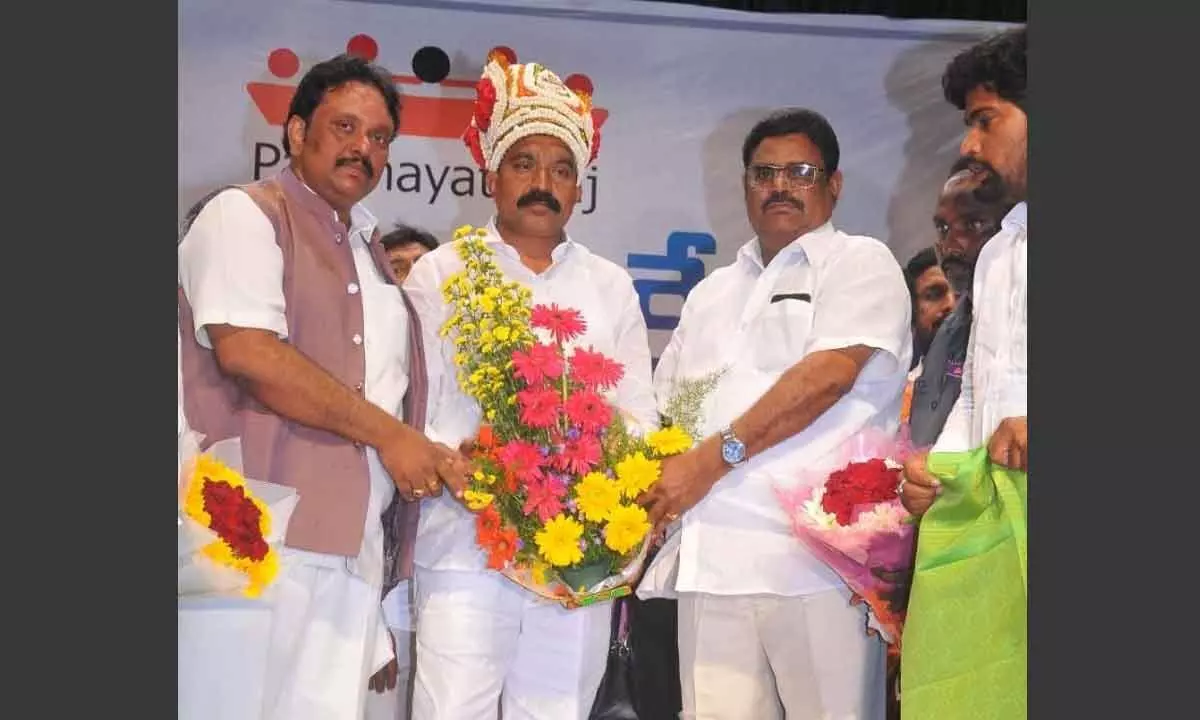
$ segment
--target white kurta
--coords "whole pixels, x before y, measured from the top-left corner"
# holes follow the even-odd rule
[[[423,502],[416,546],[417,666],[412,715],[419,720],[482,720],[496,718],[502,693],[504,720],[585,718],[605,667],[610,607],[607,603],[570,611],[536,597],[486,567],[485,554],[476,546],[474,515],[445,494]],[[625,375],[610,398],[642,430],[658,427],[650,374],[650,356],[646,326],[630,276],[624,269],[568,239],[553,250],[551,266],[540,274],[532,273],[489,223],[487,242],[496,252],[495,261],[506,277],[530,287],[534,303],[553,303],[581,311],[588,328],[573,344],[601,351],[624,365]],[[435,336],[452,309],[442,300],[441,285],[463,265],[452,243],[421,257],[404,283],[424,326],[433,415],[429,435],[453,447],[475,436],[480,422],[480,407],[457,387],[451,342]]]
[[[790,243],[764,268],[757,239],[741,247],[733,264],[716,271],[694,288],[684,305],[679,324],[655,372],[655,385],[663,412],[680,382],[724,372],[701,408],[699,433],[706,436],[719,432],[756,403],[790,368],[811,353],[860,345],[876,349],[850,391],[807,428],[728,472],[697,505],[684,514],[643,580],[638,595],[679,597],[679,640],[684,717],[768,719],[783,715],[800,720],[870,718],[883,707],[883,645],[866,634],[864,610],[848,605],[848,593],[840,578],[796,540],[774,490],[796,484],[802,470],[833,470],[831,453],[868,427],[895,431],[911,356],[910,301],[900,267],[887,247],[872,238],[847,235],[827,224]]]
[[[1028,342],[1027,319],[1027,205],[1023,202],[1016,205],[1003,219],[1000,231],[981,250],[974,273],[972,325],[964,367],[962,390],[935,445],[935,451],[961,451],[986,446],[1002,419],[1027,416]]]
[[[384,626],[380,621],[380,590],[382,586],[383,527],[379,517],[396,490],[373,448],[367,451],[370,485],[362,546],[354,558],[283,548],[279,578],[261,599],[273,613],[262,717],[271,720],[361,720],[368,677],[392,657]],[[226,189],[204,208],[179,246],[179,280],[194,313],[197,341],[211,348],[205,327],[216,323],[268,330],[285,339],[288,335],[283,288],[283,259],[269,220],[243,191]],[[408,314],[401,295],[376,268],[368,246],[377,221],[364,207],[352,209],[349,239],[358,280],[347,285],[345,292],[362,300],[364,335],[345,339],[364,346],[365,369],[364,396],[370,401],[399,418],[407,386]]]

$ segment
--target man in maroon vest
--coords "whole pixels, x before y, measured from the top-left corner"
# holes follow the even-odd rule
[[[377,186],[399,123],[399,97],[389,73],[354,57],[341,56],[314,66],[299,83],[286,120],[283,144],[291,165],[275,178],[210,194],[187,215],[178,251],[183,402],[188,426],[205,437],[202,448],[225,438],[239,439],[248,477],[294,487],[300,499],[288,526],[279,577],[263,596],[273,615],[261,717],[273,720],[360,720],[369,676],[392,658],[387,633],[380,621],[380,594],[384,579],[384,531],[380,517],[397,495],[415,510],[417,498],[439,494],[442,484],[461,489],[467,466],[464,458],[424,436],[426,392],[422,329],[409,301],[397,285],[372,216],[359,202]]]

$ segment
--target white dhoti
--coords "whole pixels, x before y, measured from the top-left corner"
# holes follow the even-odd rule
[[[264,694],[263,720],[362,720],[370,676],[393,658],[382,611],[383,533],[380,515],[395,491],[374,450],[368,452],[370,487],[362,547],[356,558],[307,552],[285,547],[281,557],[281,571],[270,593],[273,617]]]
[[[885,646],[878,638],[866,635],[864,608],[849,605],[849,591],[832,590],[806,596],[740,595],[722,596],[703,593],[680,593],[678,604],[678,622],[683,718],[691,720],[880,720],[885,717]]]
[[[391,658],[390,644],[382,633],[379,589],[352,574],[344,567],[345,558],[329,558],[329,566],[322,566],[313,559],[326,557],[285,550],[285,560],[296,562],[297,555],[308,556],[282,573],[275,588],[272,624],[264,698],[264,720],[361,720],[368,678]]]
[[[411,706],[413,671],[415,663],[414,626],[411,610],[411,582],[403,581],[394,588],[384,600],[383,615],[394,642],[397,665],[397,679],[395,687],[382,693],[368,690],[363,720],[408,720],[411,716]]]
[[[417,605],[416,661],[412,716],[414,720],[490,720],[502,716],[504,720],[586,720],[605,670],[610,629],[611,603],[603,603],[571,610],[541,599],[495,572],[433,571],[417,568],[415,594]]]

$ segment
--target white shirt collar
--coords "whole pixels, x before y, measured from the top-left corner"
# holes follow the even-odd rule
[[[516,249],[504,241],[498,230],[494,214],[489,220],[486,229],[488,233],[485,239],[486,243],[501,246],[501,251],[507,253],[511,257],[519,260],[519,254]],[[552,262],[557,264],[563,261],[574,249],[577,245],[571,238],[565,227],[563,233],[564,240],[553,248],[551,255]]]
[[[349,235],[359,234],[365,243],[370,243],[378,222],[377,218],[361,203],[356,203],[350,210],[351,226],[349,230]],[[297,175],[296,177],[304,188],[314,195],[318,195]],[[335,224],[340,222],[334,209],[333,214]]]
[[[1019,229],[1027,232],[1027,201],[1022,201],[1016,205],[1006,214],[1001,223],[1002,228],[1008,230]]]
[[[776,258],[797,255],[803,257],[813,264],[818,263],[832,251],[836,231],[831,220],[818,227],[796,238],[779,252]],[[739,261],[748,262],[753,267],[760,271],[764,270],[759,239],[755,237],[739,248],[737,255]]]

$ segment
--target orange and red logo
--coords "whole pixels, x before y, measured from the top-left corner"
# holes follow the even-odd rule
[[[431,85],[456,91],[466,91],[464,98],[404,93],[398,134],[444,139],[459,139],[469,124],[474,108],[474,90],[478,79],[449,78],[450,58],[446,51],[434,46],[426,46],[417,50],[412,57],[412,75],[393,75],[396,85],[421,87]],[[265,121],[272,126],[283,126],[296,86],[279,82],[248,82],[245,88]],[[269,72],[281,81],[292,80],[300,71],[300,60],[294,51],[280,47],[269,54],[267,63]],[[378,44],[370,35],[358,34],[348,41],[345,51],[373,63],[378,54]],[[563,82],[572,89],[593,94],[595,86],[587,75],[576,73],[564,78]],[[517,62],[517,55],[510,47],[498,46],[490,51],[502,53],[512,62]],[[597,107],[593,110],[598,129],[608,117],[608,110]]]

